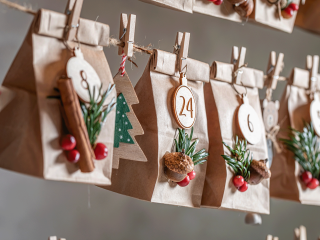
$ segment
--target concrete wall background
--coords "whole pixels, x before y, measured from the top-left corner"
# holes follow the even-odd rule
[[[46,181],[6,171],[0,169],[0,238],[7,240],[30,239],[44,240],[50,235],[57,235],[68,240],[107,239],[111,240],[122,239],[223,239],[265,239],[267,234],[277,235],[282,239],[293,239],[293,229],[301,224],[307,226],[309,239],[316,239],[320,232],[320,224],[318,220],[320,207],[304,206],[297,203],[271,199],[271,215],[263,217],[263,226],[257,227],[244,225],[244,213],[209,209],[192,209],[149,203],[123,196],[92,186],[60,182]],[[142,45],[148,45],[168,51],[172,51],[177,30],[191,32],[189,57],[210,63],[214,60],[229,62],[233,45],[248,47],[246,60],[250,67],[266,70],[270,51],[284,52],[285,56],[285,68],[283,74],[288,76],[293,67],[304,67],[306,54],[320,54],[320,37],[297,29],[291,34],[284,33],[271,29],[247,23],[241,24],[197,14],[182,13],[143,3],[136,0],[88,0],[84,3],[82,17],[94,20],[99,16],[98,21],[110,24],[112,37],[118,37],[119,19],[120,12],[137,14],[136,38],[135,43]],[[0,5],[0,83],[4,77],[22,42],[33,17]],[[32,5],[34,9],[43,8],[63,12],[67,1],[63,0],[29,0],[27,3]],[[133,83],[138,82],[149,56],[136,54],[137,69],[127,64],[127,71]],[[120,61],[116,48],[110,47],[105,50],[113,75],[118,71]],[[279,99],[284,88],[284,83],[280,83],[274,97]],[[20,0],[15,1],[22,4],[27,2]]]

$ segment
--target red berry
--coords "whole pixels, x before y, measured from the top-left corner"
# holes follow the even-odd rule
[[[223,1],[224,0],[217,0],[213,2],[215,5],[221,5]]]
[[[242,186],[243,186],[244,182],[245,184],[244,178],[240,175],[238,175],[233,178],[233,183],[236,188],[238,188]]]
[[[74,163],[78,162],[78,161],[80,158],[80,154],[78,150],[73,149],[73,150],[67,152],[67,160],[70,162]]]
[[[290,3],[292,4],[289,4],[288,8],[290,8],[294,11],[298,11],[299,7],[298,4],[294,3]]]
[[[191,181],[192,180],[196,177],[196,174],[194,170],[192,172],[188,173],[188,175]]]
[[[245,181],[244,180],[244,184],[240,187],[237,189],[241,192],[243,192],[247,191],[248,187],[248,183]]]
[[[280,12],[282,12],[282,16],[287,19],[291,18],[293,15],[293,10],[290,8],[288,7],[284,9]]]
[[[307,171],[306,171],[301,175],[302,181],[306,184],[308,184],[312,179],[313,178],[311,172]]]
[[[61,145],[62,149],[68,151],[74,149],[76,145],[76,140],[73,135],[68,134],[63,137],[61,141]]]
[[[185,187],[189,185],[190,181],[190,177],[187,175],[183,180],[177,183],[180,187]]]
[[[105,159],[108,155],[108,150],[106,146],[102,143],[97,143],[94,150],[96,160],[100,160]]]
[[[319,182],[318,179],[314,178],[312,178],[312,179],[307,185],[308,188],[313,189],[317,188],[319,186]]]

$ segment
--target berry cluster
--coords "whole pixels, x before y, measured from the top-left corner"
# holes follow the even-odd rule
[[[286,6],[286,7],[282,9],[281,14],[284,18],[288,19],[292,17],[295,11],[298,11],[299,7],[296,3],[290,3],[290,4]]]
[[[215,4],[216,5],[221,5],[223,2],[223,0],[207,0]]]
[[[196,176],[196,174],[194,170],[189,173],[187,175],[182,181],[176,183],[181,187],[185,187],[189,185],[190,181],[194,179]]]
[[[66,151],[66,156],[68,161],[72,163],[76,163],[78,162],[80,158],[80,154],[78,150],[74,148],[76,147],[76,141],[75,137],[70,134],[68,134],[64,136],[61,141],[61,148]],[[97,160],[101,160],[107,157],[108,155],[108,150],[106,146],[102,143],[97,143],[94,148],[95,159]]]

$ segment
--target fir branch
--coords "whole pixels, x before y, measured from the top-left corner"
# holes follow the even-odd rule
[[[89,86],[87,87],[90,100],[89,104],[87,105],[84,103],[80,102],[81,108],[87,129],[89,137],[90,142],[92,146],[94,145],[104,124],[106,120],[107,115],[113,110],[116,105],[116,101],[114,97],[108,105],[104,107],[104,103],[106,99],[115,87],[115,84],[109,84],[108,89],[102,93],[102,84],[99,90],[99,95],[101,98],[100,102],[97,102],[94,98],[96,95],[96,89],[94,86],[92,94]]]
[[[184,129],[178,129],[179,132],[178,139],[174,139],[175,143],[175,148],[176,152],[182,152],[183,148],[185,152],[193,161],[194,165],[201,164],[202,164],[208,160],[206,159],[209,155],[206,151],[205,149],[201,149],[200,151],[196,152],[196,147],[199,142],[199,139],[192,139],[193,135],[193,128],[192,126],[190,136],[186,133]]]
[[[319,178],[320,170],[319,154],[320,152],[320,144],[316,135],[314,131],[313,125],[312,123],[308,124],[309,123],[304,122],[305,126],[301,132],[292,128],[288,128],[291,132],[289,139],[279,139],[283,142],[287,149],[293,153],[295,161],[297,161],[304,170],[310,172],[314,178]]]
[[[250,166],[253,159],[250,150],[247,149],[247,141],[245,140],[239,140],[237,135],[236,137],[235,146],[234,150],[224,142],[223,143],[225,147],[229,150],[231,155],[230,156],[226,155],[221,155],[225,160],[230,167],[232,168],[235,173],[235,175],[241,175],[244,179],[247,182],[250,177]]]

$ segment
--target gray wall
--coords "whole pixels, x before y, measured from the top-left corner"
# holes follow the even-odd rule
[[[259,227],[248,226],[244,224],[245,213],[207,209],[192,209],[149,203],[123,196],[92,186],[42,180],[6,171],[0,169],[0,238],[4,240],[12,240],[27,239],[42,240],[51,235],[57,235],[68,240],[141,239],[264,239],[267,234],[274,234],[283,239],[293,239],[293,229],[301,224],[307,226],[309,239],[316,239],[320,234],[319,207],[305,206],[291,202],[271,199],[271,215],[263,217],[263,225]],[[229,62],[232,45],[247,46],[247,61],[250,67],[266,70],[269,53],[272,50],[285,53],[285,64],[284,75],[288,75],[293,67],[304,67],[306,54],[320,54],[320,37],[297,29],[291,35],[248,23],[244,24],[235,23],[203,15],[182,13],[149,5],[135,0],[85,0],[82,17],[94,20],[99,16],[98,21],[111,25],[111,36],[118,37],[119,19],[120,12],[137,14],[136,43],[146,45],[151,43],[153,47],[169,51],[172,50],[177,31],[187,31],[191,33],[189,56],[202,61],[210,63],[214,60]],[[3,79],[22,42],[32,19],[29,15],[9,9],[0,5],[0,79]],[[63,12],[67,0],[28,0],[34,9],[45,8]],[[137,69],[127,64],[127,70],[132,81],[136,83],[142,73],[148,59],[146,55],[136,54]],[[110,47],[105,50],[113,75],[118,71],[120,61],[116,48]],[[280,82],[275,96],[279,99],[285,84]],[[17,0],[18,3],[25,3],[21,0]]]

